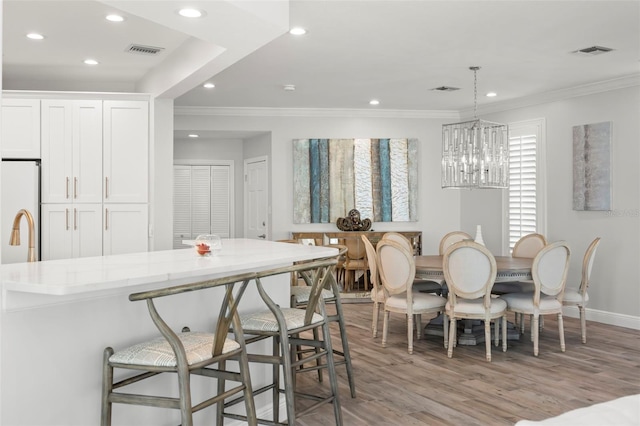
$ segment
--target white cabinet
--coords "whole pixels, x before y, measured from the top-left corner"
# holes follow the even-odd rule
[[[103,255],[123,254],[148,251],[148,204],[110,204],[104,204]]]
[[[40,99],[17,99],[7,98],[2,100],[2,125],[0,137],[3,159],[40,159],[41,150],[40,141]]]
[[[98,100],[79,101],[75,100],[42,100],[42,203],[102,203],[102,101]]]
[[[83,257],[102,255],[102,204],[98,203],[90,204],[45,204],[41,206],[42,229],[41,242],[41,256],[43,260],[50,260]]]
[[[104,201],[111,203],[146,203],[148,199],[148,170],[149,148],[149,107],[147,101],[104,101],[104,127],[103,156],[105,187]]]

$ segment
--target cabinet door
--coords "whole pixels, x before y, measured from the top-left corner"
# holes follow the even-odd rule
[[[40,100],[28,99],[2,99],[2,124],[0,140],[2,141],[2,159],[12,158],[25,159],[40,159],[41,155],[40,134]]]
[[[118,203],[125,202],[144,203],[148,202],[149,123],[148,102],[144,101],[103,101],[104,114],[103,160],[105,185],[104,196],[104,202]]]
[[[102,112],[102,100],[92,101],[74,101],[73,106],[73,156],[72,195],[74,203],[102,203],[102,125],[103,121]]]
[[[41,256],[42,260],[48,260],[65,259],[73,257],[72,208],[70,204],[42,204],[41,209]]]
[[[41,197],[43,203],[71,203],[73,165],[73,148],[72,101],[64,100],[42,100],[42,140]]]
[[[83,204],[79,203],[73,205],[72,211],[73,243],[73,258],[80,257],[101,256],[103,247],[102,240],[102,203],[90,204]]]
[[[103,255],[122,254],[148,251],[148,204],[104,204]]]

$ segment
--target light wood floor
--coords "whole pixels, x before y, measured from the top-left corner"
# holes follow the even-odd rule
[[[538,357],[533,357],[533,346],[528,333],[518,341],[510,341],[507,353],[492,345],[492,362],[485,362],[484,346],[457,346],[451,359],[447,358],[441,337],[430,336],[415,342],[413,355],[407,354],[406,323],[402,315],[391,315],[389,341],[386,348],[381,348],[382,320],[378,338],[372,339],[370,330],[372,305],[367,303],[344,304],[357,387],[357,399],[350,398],[344,365],[339,367],[340,387],[344,426],[393,425],[511,425],[521,419],[540,420],[573,409],[640,392],[640,331],[590,322],[587,326],[587,345],[580,342],[579,320],[565,317],[566,353],[560,351],[557,324],[554,316],[545,316],[545,325],[540,337],[540,352]],[[298,424],[303,426],[334,425],[332,406],[326,405],[299,419]],[[308,390],[327,385],[328,379],[319,385],[316,376],[311,373],[299,376],[297,385]],[[339,342],[338,336],[334,335],[333,342]]]

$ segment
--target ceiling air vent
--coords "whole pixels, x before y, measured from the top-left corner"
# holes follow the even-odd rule
[[[573,53],[587,55],[597,55],[609,52],[615,49],[599,46],[592,46],[590,47],[585,48],[572,52]]]
[[[146,46],[144,45],[132,44],[124,51],[131,53],[147,55],[155,55],[161,52],[165,48],[160,47]]]
[[[442,86],[431,89],[431,90],[438,91],[455,91],[460,89],[456,87],[445,86]]]

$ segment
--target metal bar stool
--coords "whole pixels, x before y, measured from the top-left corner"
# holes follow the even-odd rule
[[[324,288],[325,279],[333,276],[332,271],[338,261],[334,258],[319,260],[257,273],[256,283],[258,291],[268,308],[264,311],[240,316],[247,344],[271,338],[273,343],[273,355],[249,354],[249,362],[267,363],[273,365],[272,383],[254,390],[254,396],[271,390],[273,405],[273,419],[258,419],[258,423],[272,425],[286,424],[293,426],[296,420],[324,403],[332,403],[336,425],[342,425],[342,417],[334,359],[328,318],[321,293]],[[290,308],[281,308],[275,304],[265,291],[261,278],[282,274],[296,273],[312,285],[306,309]],[[325,358],[329,376],[329,394],[313,395],[296,391],[295,378],[296,374],[315,370],[315,368],[304,368],[303,364]],[[315,401],[312,405],[301,411],[296,411],[295,396]],[[284,393],[287,413],[287,422],[281,423],[279,409],[280,393]],[[296,352],[297,347],[314,349],[313,355],[297,361]],[[219,421],[224,417],[245,420],[244,416],[222,411],[219,405]],[[240,402],[243,398],[239,397],[224,404],[225,409]],[[312,338],[301,337],[304,332],[306,336],[315,329],[323,332],[313,334]],[[280,366],[283,370],[284,389],[280,388]],[[318,337],[321,333],[322,339]]]
[[[128,296],[131,301],[146,300],[151,318],[163,336],[116,352],[109,346],[104,351],[101,426],[111,425],[113,403],[119,403],[176,409],[180,409],[182,426],[193,426],[193,414],[216,403],[220,407],[225,399],[241,393],[245,402],[246,420],[251,425],[257,424],[245,342],[237,310],[238,303],[250,280],[255,277],[255,273],[251,273],[134,294]],[[225,294],[215,328],[215,333],[192,332],[186,327],[179,333],[173,331],[159,314],[154,303],[154,299],[219,286],[225,286]],[[124,393],[116,390],[164,373],[178,374],[178,397],[172,397],[146,394]],[[190,383],[192,374],[218,379],[218,394],[193,406]],[[138,372],[133,376],[114,382],[114,367]],[[225,360],[238,360],[239,372],[225,370]],[[225,391],[226,381],[239,382],[237,386]],[[233,330],[234,340],[227,337],[229,329]],[[218,364],[218,369],[209,367],[214,364]],[[237,287],[236,296],[233,288]]]

